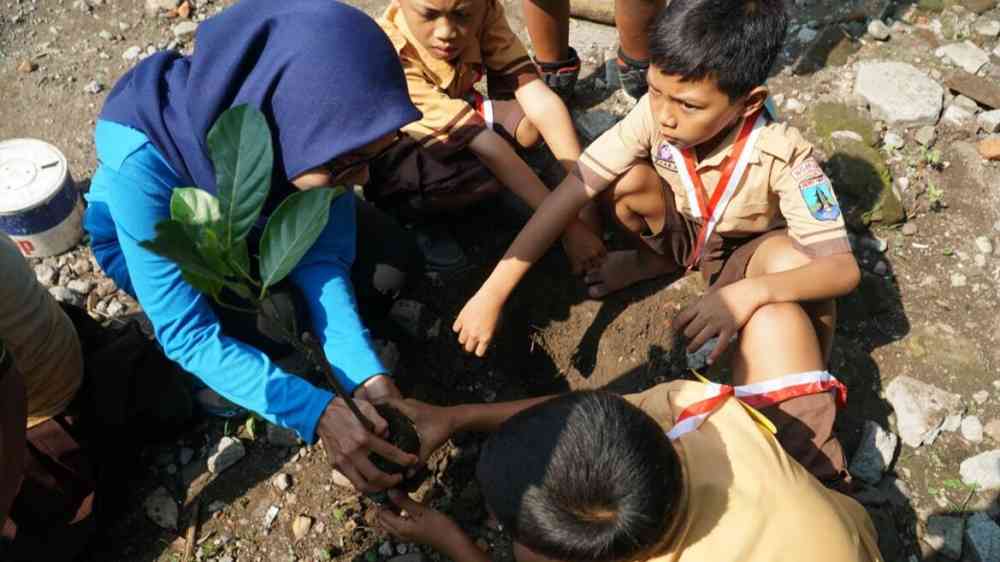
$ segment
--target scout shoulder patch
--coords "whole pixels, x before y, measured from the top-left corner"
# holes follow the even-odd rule
[[[816,219],[822,221],[835,221],[841,214],[840,207],[833,192],[830,180],[825,177],[815,178],[799,184],[799,189],[812,216]]]
[[[653,160],[655,165],[662,167],[672,172],[678,172],[677,164],[674,158],[673,153],[669,145],[666,141],[660,141],[653,154]]]

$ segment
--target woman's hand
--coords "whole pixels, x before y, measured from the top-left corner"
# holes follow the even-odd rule
[[[710,365],[722,355],[734,337],[758,308],[764,304],[763,292],[758,290],[754,279],[745,279],[705,295],[695,303],[683,309],[673,321],[673,330],[683,332],[684,336],[690,340],[687,349],[688,353],[696,351],[707,341],[713,337],[718,336],[718,344],[706,360]]]
[[[368,458],[369,453],[373,452],[402,466],[415,465],[419,461],[416,456],[405,453],[379,437],[387,433],[387,423],[376,411],[370,402],[362,400],[354,400],[364,416],[374,424],[374,434],[367,431],[346,404],[339,396],[329,403],[318,423],[316,430],[322,440],[331,464],[349,479],[357,490],[367,493],[377,492],[398,485],[403,475],[389,475],[376,468]]]
[[[432,405],[412,399],[389,399],[387,403],[408,417],[414,423],[421,442],[420,458],[421,462],[426,462],[427,458],[445,442],[449,439],[455,429],[456,416],[451,409]]]
[[[459,343],[466,351],[480,357],[484,356],[494,336],[499,320],[503,304],[503,300],[498,300],[480,290],[466,303],[453,325],[453,331],[457,333]]]
[[[405,494],[397,490],[392,490],[388,492],[390,500],[400,509],[399,514],[394,513],[391,509],[384,507],[379,510],[378,517],[381,524],[388,532],[403,541],[424,544],[444,553],[451,553],[455,551],[455,545],[469,541],[456,523],[446,515],[412,500]]]

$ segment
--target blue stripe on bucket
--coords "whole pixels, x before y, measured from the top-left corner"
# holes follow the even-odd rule
[[[0,215],[0,229],[10,235],[20,236],[31,235],[46,231],[62,222],[72,211],[78,200],[79,195],[72,181],[67,180],[61,190],[46,203],[31,209],[8,215]]]

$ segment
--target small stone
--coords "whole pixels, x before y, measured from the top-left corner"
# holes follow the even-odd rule
[[[796,99],[792,98],[786,101],[785,105],[785,109],[789,112],[797,114],[801,114],[805,109],[804,105]]]
[[[308,534],[313,525],[313,518],[306,516],[300,515],[293,521],[292,528],[293,534],[296,540],[300,540]]]
[[[970,128],[975,121],[975,114],[967,109],[958,105],[953,104],[947,107],[941,117],[940,123],[945,126],[955,129],[965,129]]]
[[[940,516],[930,516],[927,521],[927,531],[923,539],[933,550],[956,561],[961,557],[964,521],[960,517]]]
[[[982,18],[973,23],[973,30],[979,35],[988,38],[996,38],[1000,33],[1000,21]]]
[[[974,265],[979,268],[983,268],[986,266],[987,260],[986,256],[983,254],[975,254],[973,258]]]
[[[990,255],[994,252],[994,247],[991,239],[985,236],[980,236],[975,239],[975,245],[978,252],[983,254]]]
[[[88,94],[95,95],[99,93],[103,90],[103,85],[97,81],[93,80],[83,87],[83,92]]]
[[[280,510],[278,506],[271,505],[265,514],[263,522],[264,530],[268,532],[276,519]]]
[[[902,441],[911,447],[917,447],[932,440],[946,417],[961,410],[961,397],[915,379],[902,375],[894,378],[886,388],[885,396],[895,411],[897,430]]]
[[[38,67],[38,65],[31,61],[25,60],[18,65],[16,70],[20,73],[27,74],[34,72]]]
[[[47,287],[50,287],[56,284],[58,276],[57,270],[49,265],[42,263],[34,267],[34,272],[37,279],[41,284]]]
[[[981,109],[976,101],[964,95],[959,94],[952,100],[952,104],[963,108],[973,113],[979,113]]]
[[[150,16],[155,16],[162,12],[167,12],[176,9],[178,4],[178,0],[145,0],[145,13]]]
[[[904,176],[896,179],[896,182],[899,189],[903,191],[907,191],[910,186],[910,179]]]
[[[918,230],[916,223],[911,222],[907,222],[902,226],[901,231],[904,236],[913,236],[917,234]]]
[[[838,141],[847,141],[864,142],[864,138],[858,133],[854,131],[846,130],[839,130],[831,133],[830,136],[833,140]]]
[[[176,502],[170,495],[165,488],[161,486],[154,491],[144,502],[144,509],[148,517],[156,524],[162,528],[170,530],[175,530],[178,526],[179,510]]]
[[[898,437],[894,434],[887,431],[878,424],[870,420],[865,422],[863,434],[861,441],[849,467],[849,471],[857,478],[873,485],[880,481],[883,473],[887,471],[892,462],[898,442]]]
[[[332,472],[332,480],[335,486],[349,490],[354,490],[355,488],[353,484],[343,473],[338,470],[334,469]]]
[[[888,266],[885,261],[879,260],[873,268],[873,273],[880,276],[885,276],[888,272]]]
[[[382,543],[379,547],[378,552],[381,556],[386,557],[392,557],[395,553],[393,546],[391,542],[386,541]]]
[[[937,135],[935,126],[927,125],[918,129],[914,136],[916,141],[923,146],[929,146],[933,144]]]
[[[968,416],[963,419],[961,425],[961,433],[964,438],[971,443],[979,443],[983,441],[984,428],[979,418],[975,416]]]
[[[993,521],[987,513],[980,512],[973,515],[968,519],[965,532],[966,541],[972,553],[972,559],[978,562],[995,562],[1000,559],[1000,525]]]
[[[1000,449],[985,452],[967,459],[960,464],[960,473],[962,480],[965,484],[978,486],[982,490],[1000,489]]]
[[[84,301],[82,296],[66,287],[60,286],[53,286],[48,289],[50,294],[58,301],[79,307],[84,306]]]
[[[81,295],[88,295],[94,286],[94,282],[90,280],[76,279],[75,280],[69,281],[66,286],[71,290]]]
[[[268,423],[266,430],[266,435],[268,443],[273,446],[280,447],[293,447],[298,446],[301,442],[296,431],[291,429]]]
[[[939,56],[946,58],[970,74],[975,74],[984,66],[989,63],[989,55],[972,42],[968,40],[960,43],[955,43],[943,46],[936,52]]]
[[[193,37],[199,25],[195,22],[189,21],[184,21],[173,26],[172,31],[174,36],[179,39],[187,39]]]
[[[810,43],[817,37],[818,33],[817,31],[807,26],[801,29],[797,34],[798,40],[803,43]]]
[[[954,288],[961,288],[967,286],[967,278],[965,274],[959,273],[953,273],[951,276],[951,286]]]
[[[208,458],[207,463],[208,468],[213,474],[218,474],[229,468],[244,457],[246,453],[245,447],[239,439],[228,437],[223,437],[218,444],[214,453]]]
[[[987,133],[995,133],[1000,132],[1000,109],[994,109],[996,110],[987,111],[980,113],[977,117],[977,124],[979,129],[984,131]]]
[[[905,141],[903,137],[897,133],[893,132],[887,132],[883,139],[883,145],[890,149],[897,150],[903,148],[905,145]]]
[[[982,140],[978,143],[977,148],[978,151],[982,157],[988,160],[1000,160],[1000,137],[993,137]]]
[[[122,58],[127,61],[133,61],[137,59],[142,52],[142,47],[137,46],[130,47],[123,53]]]
[[[92,266],[89,260],[84,258],[80,258],[72,263],[70,266],[71,269],[76,275],[81,276],[92,271]]]
[[[957,431],[961,428],[962,420],[962,416],[959,414],[954,414],[946,417],[940,429],[945,432],[953,432]]]
[[[290,488],[292,484],[292,480],[289,474],[282,473],[278,473],[272,480],[273,485],[280,491],[286,491]]]
[[[890,29],[882,20],[876,19],[870,22],[867,28],[867,33],[877,40],[881,41],[885,41],[889,39],[891,34]]]
[[[985,425],[984,430],[984,434],[988,436],[996,442],[1000,442],[1000,418],[998,418],[990,421]]]
[[[126,306],[120,302],[116,300],[112,300],[105,306],[105,311],[108,316],[118,316],[126,311]]]

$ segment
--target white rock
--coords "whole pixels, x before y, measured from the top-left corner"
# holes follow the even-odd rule
[[[994,522],[987,513],[980,512],[973,515],[969,518],[966,526],[965,537],[971,551],[971,558],[977,562],[995,562],[1000,559],[1000,525]]]
[[[940,516],[930,516],[927,520],[927,530],[924,536],[924,540],[934,551],[954,560],[961,558],[964,522],[960,517]]]
[[[891,149],[897,150],[903,148],[905,145],[905,141],[902,136],[895,132],[887,132],[883,138],[883,145]]]
[[[980,236],[975,239],[975,245],[978,252],[984,254],[990,255],[994,252],[994,247],[992,242],[990,238],[986,236]]]
[[[120,301],[116,300],[112,300],[107,303],[105,310],[108,316],[116,316],[121,314],[126,311],[126,307]]]
[[[292,528],[293,535],[296,540],[300,540],[306,536],[313,525],[313,518],[306,516],[300,515],[293,521]]]
[[[332,469],[332,480],[334,484],[339,487],[349,490],[354,490],[355,488],[353,484],[343,473],[336,469]]]
[[[785,107],[789,112],[797,114],[801,114],[805,109],[804,105],[796,99],[792,98],[786,101]]]
[[[278,506],[271,505],[265,514],[263,524],[265,531],[269,531],[274,522],[277,517],[280,510]]]
[[[935,435],[947,415],[960,411],[961,407],[961,398],[957,395],[906,376],[898,376],[886,387],[886,398],[895,409],[898,433],[903,442],[912,447],[917,447]]]
[[[940,429],[945,432],[953,432],[958,431],[961,427],[963,416],[959,414],[953,414],[946,417]]]
[[[936,139],[936,128],[932,125],[927,125],[918,129],[914,136],[916,141],[923,146],[930,146]]]
[[[985,452],[967,459],[960,464],[960,473],[962,480],[965,484],[978,486],[982,490],[1000,489],[1000,449]]]
[[[124,60],[128,61],[132,61],[137,59],[142,52],[142,48],[138,46],[132,46],[125,51],[122,56]]]
[[[245,448],[240,440],[232,437],[223,437],[218,444],[213,455],[208,457],[207,464],[208,468],[213,474],[218,474],[232,466],[244,457],[246,453]]]
[[[955,129],[965,129],[970,128],[975,121],[975,114],[967,109],[958,105],[953,104],[946,108],[942,116],[940,121],[943,126],[949,127]]]
[[[943,46],[937,51],[942,56],[946,58],[967,72],[974,74],[978,72],[982,67],[989,63],[989,55],[969,40],[959,43],[955,43]]]
[[[954,288],[961,288],[967,286],[967,278],[965,274],[959,273],[953,273],[951,276],[951,286]]]
[[[198,23],[191,21],[184,21],[173,26],[172,31],[174,36],[179,39],[189,38],[193,36],[198,28]]]
[[[43,263],[35,266],[34,268],[34,272],[37,279],[43,286],[50,287],[56,284],[57,277],[57,270],[48,264]]]
[[[283,473],[279,473],[271,480],[274,486],[281,491],[286,491],[290,488],[292,484],[292,480],[289,474]]]
[[[83,306],[84,302],[81,295],[63,286],[53,286],[48,289],[50,294],[58,301],[66,303],[75,306]]]
[[[976,267],[982,268],[986,266],[987,260],[986,256],[983,254],[975,254],[973,257],[973,261]]]
[[[969,416],[964,418],[963,419],[961,425],[961,433],[964,438],[971,443],[979,443],[983,441],[983,426],[979,418],[975,416]]]
[[[808,27],[804,27],[798,32],[797,36],[798,40],[803,43],[810,43],[815,39],[818,34],[816,30]]]
[[[877,40],[884,41],[889,39],[891,34],[890,29],[882,20],[874,19],[869,24],[867,28],[868,34]]]
[[[178,525],[179,511],[176,501],[170,495],[165,488],[161,486],[154,491],[144,502],[144,509],[148,517],[156,524],[162,528],[172,530],[177,529]]]
[[[864,430],[861,441],[849,467],[850,473],[859,479],[874,485],[880,481],[884,472],[888,470],[893,459],[898,442],[898,437],[894,434],[887,431],[878,424],[870,420],[865,422]]]
[[[839,130],[831,133],[830,135],[833,140],[840,141],[848,141],[863,142],[864,140],[862,136],[858,133],[854,131],[846,130]]]
[[[996,110],[987,111],[980,113],[977,118],[977,124],[980,129],[988,133],[995,133],[1000,132],[1000,109],[994,109]]]
[[[161,12],[166,12],[174,9],[180,4],[180,0],[145,0],[145,11],[147,15],[154,16]]]
[[[972,396],[973,400],[979,405],[984,404],[989,398],[989,392],[985,390],[976,392]]]
[[[75,280],[69,281],[66,286],[70,290],[82,295],[88,295],[93,288],[95,284],[92,280],[76,279]]]
[[[103,90],[103,85],[97,81],[93,80],[83,87],[83,92],[88,94],[95,95],[99,93]]]
[[[854,91],[867,100],[875,117],[883,120],[890,124],[909,125],[932,125],[936,123],[941,112],[943,102],[944,90],[939,84],[911,65],[897,62],[864,62],[859,65]]]
[[[973,26],[974,31],[979,35],[989,38],[996,38],[1000,33],[1000,21],[983,18],[979,18]]]
[[[958,95],[953,98],[952,104],[963,108],[968,110],[973,113],[977,113],[981,112],[981,108],[976,101],[966,96],[962,95]]]

